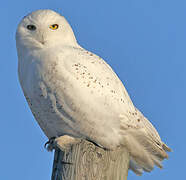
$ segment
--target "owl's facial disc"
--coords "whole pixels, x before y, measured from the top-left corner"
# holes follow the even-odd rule
[[[71,28],[67,21],[66,21],[64,17],[53,11],[49,10],[39,10],[34,12],[33,12],[25,17],[23,19],[20,23],[17,30],[16,34],[16,38],[17,42],[20,45],[25,46],[28,48],[44,48],[50,46],[56,46],[60,44],[63,45],[73,45],[73,46],[77,44],[75,37]]]
[[[41,29],[40,32],[37,32],[39,28],[36,27],[38,26],[31,24],[30,24],[26,26],[27,30],[32,32],[33,33],[34,32],[38,34],[37,37],[39,38],[37,40],[42,44],[44,45],[46,42],[45,38],[44,33],[42,33]],[[56,31],[59,27],[59,25],[57,24],[51,24],[53,25],[49,25],[48,28],[52,31]],[[43,30],[44,32],[44,29]]]

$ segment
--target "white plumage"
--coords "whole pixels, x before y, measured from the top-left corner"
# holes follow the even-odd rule
[[[162,167],[160,161],[169,156],[165,153],[171,149],[162,142],[157,131],[152,125],[134,106],[125,88],[120,80],[109,65],[102,59],[98,56],[80,47],[77,42],[70,26],[64,17],[51,10],[38,10],[25,17],[18,26],[16,37],[18,56],[19,61],[18,70],[20,83],[31,110],[40,126],[48,138],[57,137],[67,135],[71,137],[91,140],[102,147],[109,149],[114,149],[119,146],[122,146],[128,150],[131,158],[130,167],[135,173],[140,175],[144,169],[146,171],[151,171],[155,165]]]

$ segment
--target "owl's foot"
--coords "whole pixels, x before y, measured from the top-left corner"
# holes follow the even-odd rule
[[[63,151],[68,151],[71,147],[73,144],[77,144],[80,140],[76,138],[70,137],[72,136],[65,135],[63,136],[61,136],[55,139],[55,142],[58,148]]]
[[[56,137],[58,138],[54,137],[50,138],[49,141],[46,142],[44,146],[48,151],[51,151],[57,147],[62,151],[68,151],[71,147],[73,144],[77,144],[80,140],[76,138],[70,137],[72,136],[65,135],[64,136]]]
[[[56,144],[55,140],[56,138],[57,137],[53,137],[51,138],[46,142],[44,146],[48,151],[52,151],[54,148],[55,150]]]

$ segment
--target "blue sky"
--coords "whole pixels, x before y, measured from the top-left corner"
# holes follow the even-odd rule
[[[0,108],[1,118],[0,135],[1,139],[0,162],[0,179],[12,180],[10,179],[29,180],[37,179],[44,180],[50,179],[52,166],[53,154],[46,151],[43,146],[47,139],[38,126],[33,117],[25,100],[18,81],[17,72],[17,59],[15,43],[15,33],[17,25],[23,16],[34,10],[41,9],[53,9],[65,16],[72,26],[78,41],[82,46],[104,58],[113,68],[124,83],[134,103],[148,118],[152,122],[159,132],[162,138],[173,150],[168,161],[164,161],[164,170],[156,169],[151,173],[145,173],[142,177],[138,177],[131,172],[129,172],[128,180],[148,180],[183,179],[186,167],[185,163],[186,135],[185,127],[186,127],[185,113],[186,73],[186,0],[96,0],[92,1],[82,0],[39,0],[28,1],[20,0],[13,1],[7,0],[0,3],[0,10],[1,24],[0,28],[1,40],[0,47],[1,51],[0,70],[0,80],[1,84],[0,93]]]

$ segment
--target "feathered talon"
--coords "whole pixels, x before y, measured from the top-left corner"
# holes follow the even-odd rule
[[[46,142],[44,146],[47,150],[48,151],[53,151],[51,150],[55,149],[56,143],[55,141],[56,137],[53,137],[51,138]]]

